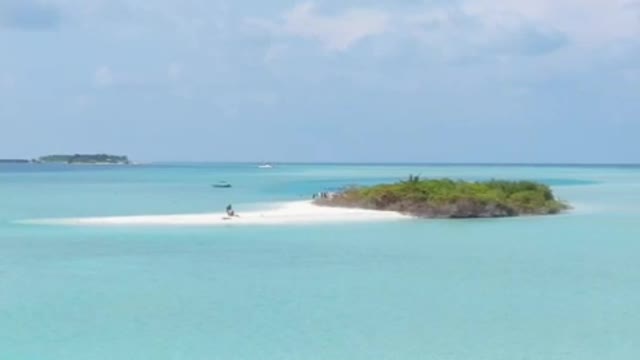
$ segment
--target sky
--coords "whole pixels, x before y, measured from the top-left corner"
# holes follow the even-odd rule
[[[0,0],[0,158],[22,158],[54,153],[123,153],[138,161],[451,162],[640,163],[640,0],[356,0],[350,1],[324,0]]]

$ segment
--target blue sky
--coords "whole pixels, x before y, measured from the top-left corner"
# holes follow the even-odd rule
[[[125,153],[138,160],[241,161],[561,162],[640,162],[640,0],[508,0],[358,1],[128,0],[0,0],[0,157],[28,157],[51,153],[98,152]]]

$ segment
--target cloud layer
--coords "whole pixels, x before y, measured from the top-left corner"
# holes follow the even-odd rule
[[[283,12],[277,20],[262,18],[260,24],[277,36],[307,39],[317,41],[327,50],[345,51],[367,38],[381,37],[386,35],[403,36],[412,36],[421,43],[440,48],[450,48],[456,51],[456,43],[466,48],[470,47],[530,55],[537,55],[549,52],[570,44],[585,48],[596,48],[618,41],[636,41],[640,36],[640,3],[636,0],[472,0],[426,3],[422,5],[348,8],[332,12],[323,12],[319,4],[312,2],[301,3]]]
[[[563,161],[579,159],[608,160],[594,144],[608,140],[607,151],[624,160],[637,155],[637,120],[640,109],[640,0],[359,0],[346,3],[336,0],[275,0],[271,1],[189,0],[0,0],[0,119],[10,119],[6,133],[30,133],[34,127],[42,130],[27,140],[8,137],[0,142],[0,151],[12,148],[41,148],[45,151],[80,151],[80,145],[126,148],[157,158],[195,154],[224,154],[212,148],[234,148],[238,157],[253,160],[259,148],[265,158],[311,160],[319,154],[331,154],[323,160],[424,160],[429,153],[438,161],[557,159],[557,154],[567,154]],[[53,132],[68,134],[66,138],[45,136]]]

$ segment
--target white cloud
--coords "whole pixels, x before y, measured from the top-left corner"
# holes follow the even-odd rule
[[[99,87],[108,87],[114,84],[114,76],[112,70],[107,66],[100,66],[96,71],[94,75],[94,84]]]
[[[499,29],[513,27],[524,22],[546,29],[562,32],[574,43],[587,47],[596,47],[614,41],[632,39],[637,39],[640,34],[640,12],[638,6],[639,0],[495,0],[468,0],[463,3],[462,8],[466,13],[479,19],[490,28]]]
[[[254,25],[259,23],[262,27],[277,33],[319,41],[325,49],[332,51],[344,51],[366,38],[382,34],[389,30],[390,20],[390,14],[374,9],[353,8],[331,15],[320,14],[313,2],[306,2],[296,6],[283,14],[281,21],[274,23],[266,21],[254,21]]]
[[[432,50],[441,53],[472,53],[477,50],[513,51],[523,54],[538,54],[550,52],[569,44],[582,48],[597,48],[618,41],[637,41],[640,37],[640,0],[462,0],[455,2],[441,2],[410,6],[396,6],[393,11],[384,11],[374,8],[349,8],[330,14],[320,12],[314,2],[304,2],[284,12],[279,21],[253,20],[253,24],[276,35],[303,38],[320,42],[326,50],[345,51],[364,39],[386,34],[404,37],[408,36],[430,46]],[[266,58],[273,59],[272,53]]]
[[[479,14],[469,11],[465,6],[451,5],[433,9],[426,9],[403,17],[399,26],[400,32],[407,34],[429,49],[430,53],[440,55],[442,59],[457,61],[467,61],[471,59],[489,56],[504,60],[504,56],[532,56],[548,54],[568,45],[570,41],[565,34],[552,27],[526,20],[519,16],[508,16],[498,21],[494,21]]]
[[[177,63],[173,63],[169,65],[167,72],[168,79],[172,81],[178,81],[182,79],[183,75],[183,66]]]

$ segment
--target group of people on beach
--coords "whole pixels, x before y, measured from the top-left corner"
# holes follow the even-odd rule
[[[318,192],[320,193],[315,193],[312,195],[312,199],[328,199],[332,197],[332,193],[326,192]]]
[[[334,195],[334,193],[326,192],[317,192],[319,193],[315,193],[312,195],[312,199],[331,199]],[[230,218],[235,217],[239,217],[239,215],[235,213],[235,212],[231,204],[228,204],[226,208],[226,215]]]

